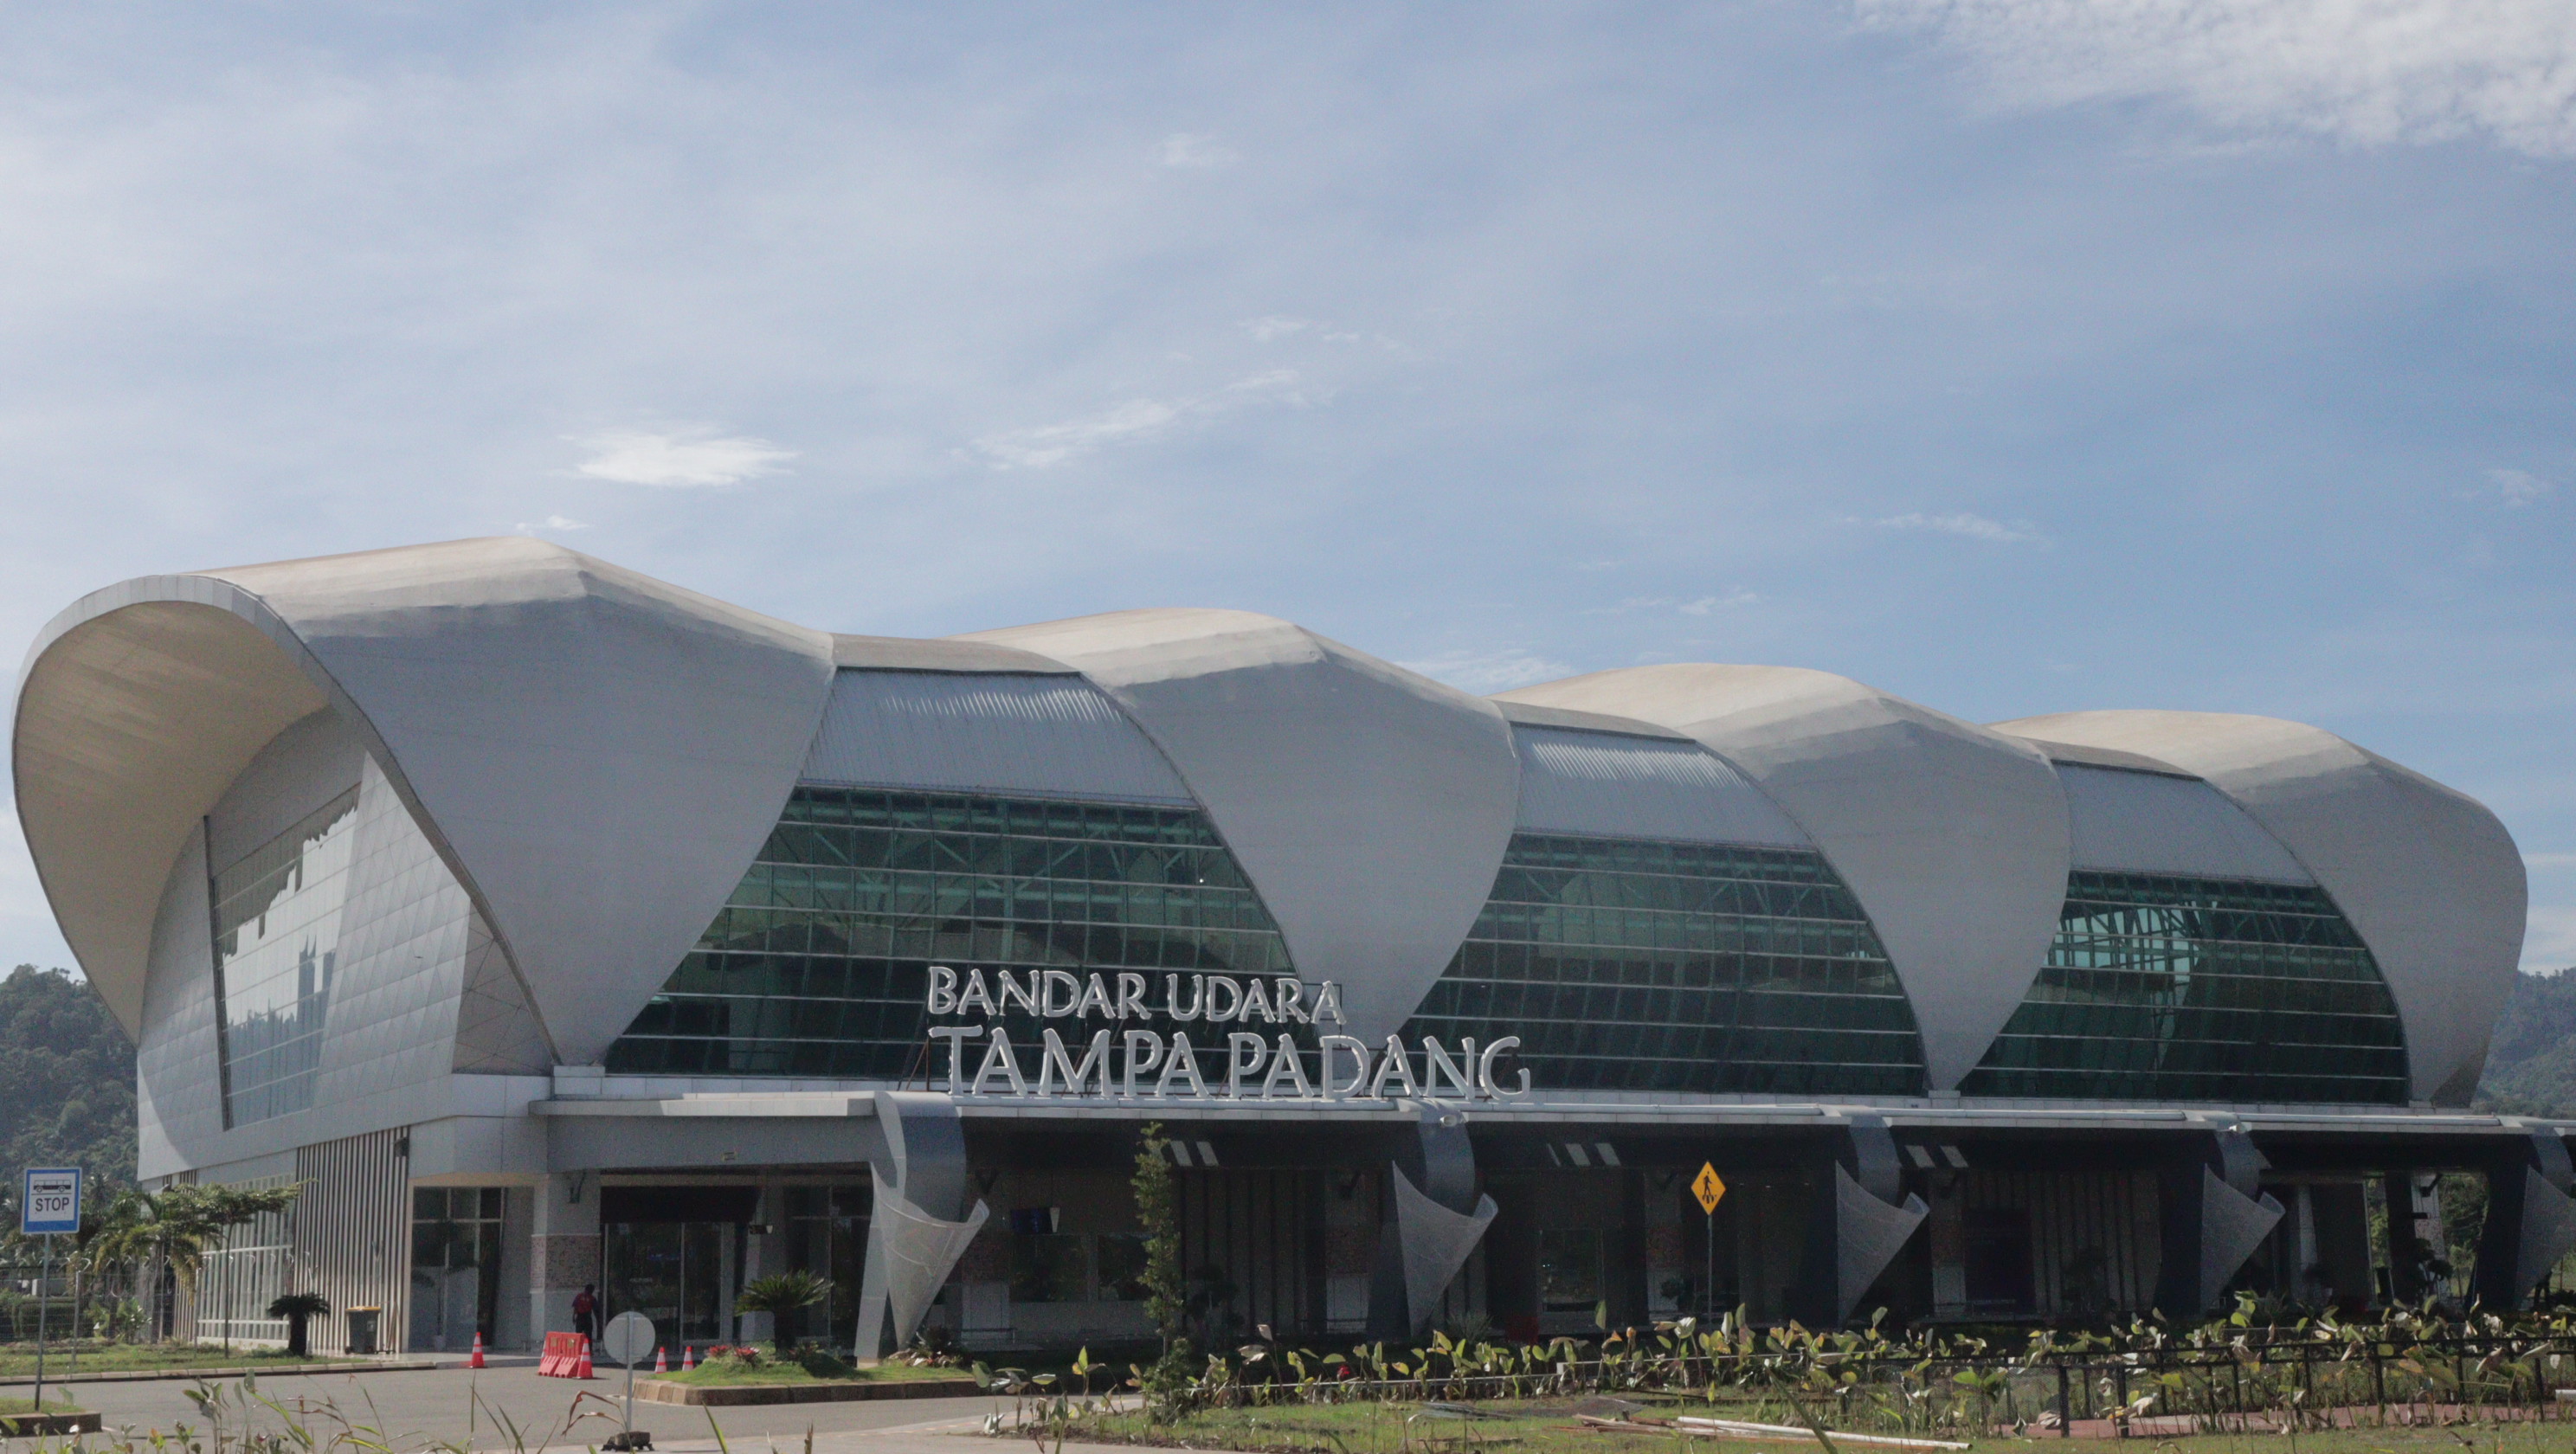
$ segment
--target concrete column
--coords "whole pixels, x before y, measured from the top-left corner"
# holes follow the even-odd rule
[[[1391,1341],[1421,1335],[1436,1314],[1440,1293],[1464,1264],[1499,1210],[1491,1197],[1477,1193],[1477,1169],[1463,1111],[1433,1103],[1423,1103],[1411,1133],[1399,1133],[1389,1171],[1388,1218],[1381,1228],[1380,1251],[1371,1284],[1369,1337]]]
[[[584,1285],[603,1281],[601,1224],[598,1210],[600,1190],[595,1172],[547,1175],[533,1190],[534,1212],[529,1263],[530,1340],[541,1344],[544,1333],[573,1330],[572,1301]]]
[[[2218,1308],[2219,1294],[2287,1212],[2278,1200],[2260,1191],[2260,1173],[2268,1164],[2248,1134],[2234,1125],[2222,1125],[2178,1147],[2159,1172],[2163,1228],[2156,1307],[2172,1316],[2189,1317]]]
[[[2338,1308],[2356,1309],[2373,1297],[2364,1186],[2359,1181],[2316,1184],[2309,1189],[2318,1262],[2322,1265],[2327,1298]]]
[[[1903,1194],[1900,1155],[1883,1117],[1857,1112],[1822,1145],[1823,1158],[1810,1210],[1793,1315],[1812,1327],[1836,1327],[1867,1311],[1861,1305],[1880,1276],[1891,1266],[1931,1211],[1919,1195]]]
[[[1955,1171],[1944,1170],[1931,1173],[1930,1193],[1929,1245],[1934,1316],[1957,1319],[1968,1315],[1968,1295],[1965,1262],[1966,1245],[1964,1176]]]
[[[2576,1167],[2557,1131],[2547,1127],[2535,1127],[2513,1152],[2493,1158],[2485,1169],[2488,1192],[2486,1216],[2477,1250],[2473,1292],[2491,1310],[2518,1309],[2576,1242],[2576,1199],[2569,1195],[2576,1183]]]
[[[2392,1300],[2402,1304],[2420,1303],[2432,1290],[2424,1263],[2441,1255],[2437,1181],[2433,1176],[2409,1171],[2386,1173],[2383,1180]]]

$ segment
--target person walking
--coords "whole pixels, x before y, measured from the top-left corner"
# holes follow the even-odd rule
[[[595,1284],[586,1284],[573,1300],[572,1309],[576,1332],[596,1344],[599,1335],[598,1326],[599,1307]]]

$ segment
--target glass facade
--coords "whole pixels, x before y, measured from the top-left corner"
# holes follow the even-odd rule
[[[1972,1095],[2197,1101],[2403,1104],[2407,1099],[2406,1059],[2395,1006],[2368,949],[2321,889],[2303,885],[2078,870],[2072,874],[2057,936],[2036,984],[1961,1090]]]
[[[311,1107],[319,1065],[322,1034],[338,960],[359,796],[354,788],[214,877],[211,888],[214,965],[226,1125],[245,1125]]]
[[[1049,969],[1150,972],[1158,992],[1166,972],[1291,975],[1283,939],[1204,814],[1194,809],[807,786],[797,788],[770,840],[691,954],[612,1048],[606,1062],[613,1072],[888,1079],[920,1076],[928,1063],[924,998],[931,964],[985,972]],[[1041,1021],[1017,1011],[1001,1018],[1033,1075]],[[1200,1070],[1222,1075],[1220,1050],[1200,1049]]]
[[[1693,844],[1522,833],[1513,837],[1488,903],[1464,944],[1404,1031],[1406,1037],[1521,1037],[1520,1059],[1538,1086],[1552,1089],[1786,1093],[1921,1094],[1925,1071],[1914,1016],[1884,952],[1855,898],[1813,850]]]
[[[414,1195],[409,1348],[416,1350],[455,1350],[468,1348],[478,1333],[488,1341],[495,1340],[502,1264],[505,1191],[500,1188],[415,1188]]]

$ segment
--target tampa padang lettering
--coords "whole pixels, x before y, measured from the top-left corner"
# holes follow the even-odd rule
[[[1530,1072],[1520,1069],[1516,1088],[1499,1083],[1496,1063],[1521,1044],[1515,1035],[1479,1048],[1474,1038],[1462,1038],[1455,1055],[1436,1037],[1422,1036],[1418,1056],[1390,1034],[1380,1048],[1340,1032],[1316,1036],[1317,1077],[1308,1079],[1304,1054],[1291,1033],[1228,1032],[1221,1050],[1210,1031],[1204,1053],[1183,1030],[1100,1028],[1076,1051],[1054,1027],[1042,1028],[1032,1080],[1005,1028],[998,1025],[931,1026],[929,1036],[945,1043],[946,1087],[950,1094],[1069,1095],[1259,1099],[1376,1100],[1449,1094],[1468,1099],[1513,1100],[1531,1093]],[[1151,1004],[1149,977],[1133,972],[1081,975],[1062,970],[996,971],[990,981],[983,970],[932,966],[924,1007],[931,1015],[1003,1015],[1015,1009],[1038,1018],[1135,1022],[1155,1019],[1198,1024],[1344,1025],[1338,986],[1327,979],[1312,988],[1294,978],[1166,974],[1160,1004]],[[1212,1081],[1199,1067],[1200,1054],[1222,1054],[1222,1075]],[[964,1067],[970,1041],[981,1052],[971,1078]]]

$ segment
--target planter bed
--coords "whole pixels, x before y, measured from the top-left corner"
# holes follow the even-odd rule
[[[67,1410],[62,1412],[0,1414],[0,1433],[13,1437],[73,1434],[102,1431],[102,1415],[94,1411],[82,1410]]]
[[[102,1383],[182,1379],[206,1379],[251,1376],[285,1377],[311,1374],[431,1370],[454,1365],[428,1360],[398,1360],[366,1359],[212,1367],[122,1370],[64,1375],[49,1370],[45,1379],[46,1385]],[[32,1373],[0,1375],[0,1386],[32,1385],[36,1380]]]
[[[695,1384],[671,1379],[641,1378],[635,1386],[638,1400],[672,1404],[723,1406],[948,1397],[975,1394],[981,1390],[970,1377],[919,1379],[840,1379],[768,1384],[754,1383]]]

